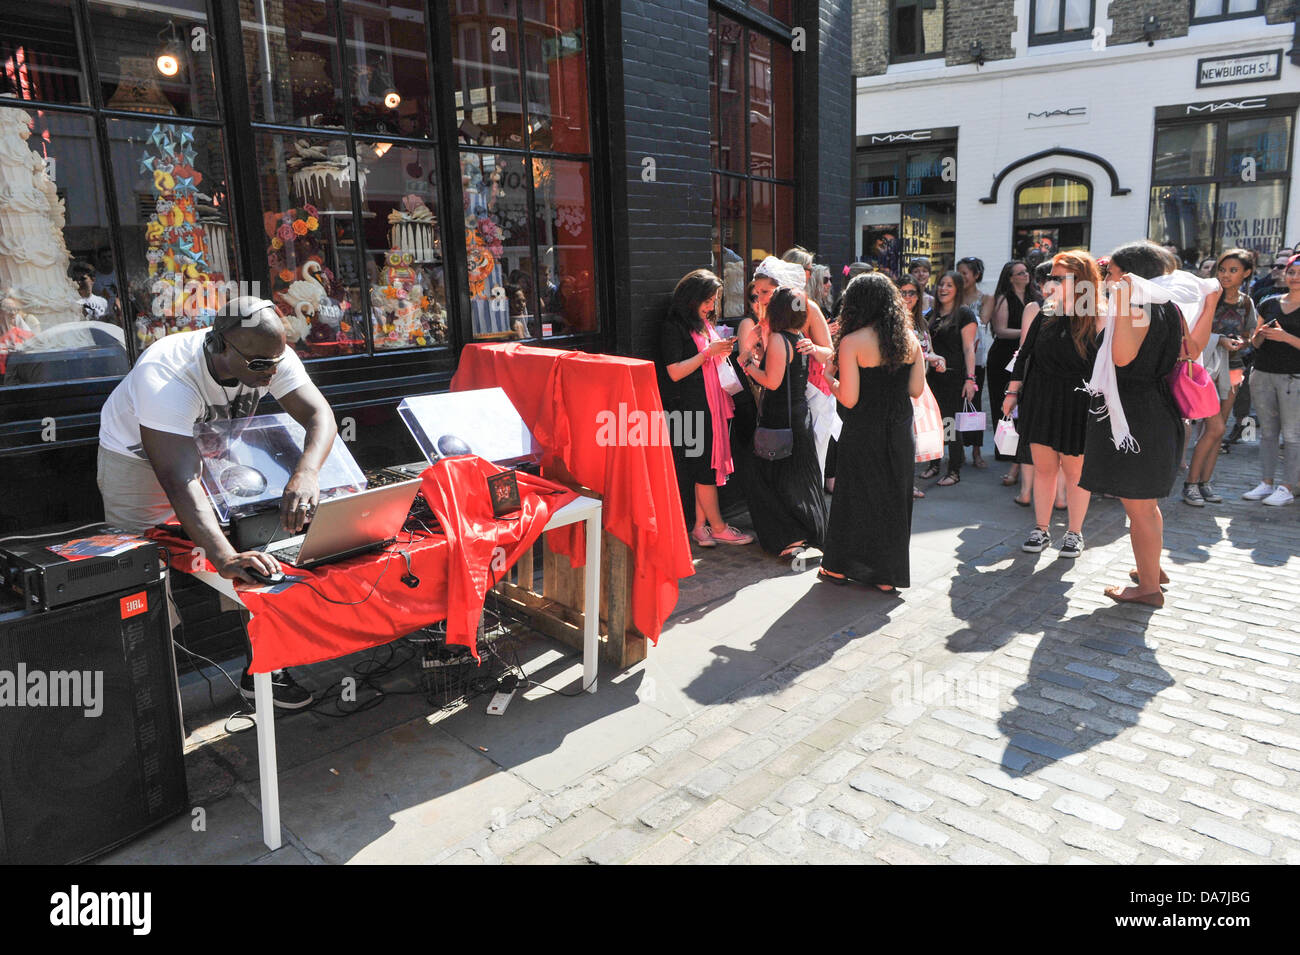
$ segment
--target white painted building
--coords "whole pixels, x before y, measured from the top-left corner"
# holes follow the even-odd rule
[[[979,256],[986,264],[988,289],[1003,262],[1035,245],[1087,247],[1099,255],[1137,237],[1173,242],[1190,261],[1238,245],[1270,252],[1300,242],[1300,197],[1292,197],[1292,179],[1300,164],[1295,121],[1300,98],[1300,68],[1289,61],[1295,27],[1290,23],[1267,24],[1263,15],[1191,24],[1184,36],[1104,46],[1100,38],[1109,34],[1108,0],[1096,0],[1093,39],[1030,45],[1028,0],[1015,0],[1014,56],[982,64],[946,65],[943,57],[891,63],[882,75],[857,77],[855,196],[856,245],[859,257],[904,269],[910,256],[927,252],[936,258],[935,272],[964,256]]]

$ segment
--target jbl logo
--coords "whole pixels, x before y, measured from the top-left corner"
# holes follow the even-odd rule
[[[127,596],[120,599],[120,608],[121,618],[125,619],[146,612],[148,608],[147,603],[147,595],[145,591],[140,593]]]

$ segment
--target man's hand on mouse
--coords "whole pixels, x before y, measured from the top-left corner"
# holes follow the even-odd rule
[[[218,566],[218,572],[221,577],[254,584],[259,582],[247,572],[247,569],[253,569],[267,576],[273,576],[282,572],[281,564],[271,555],[257,551],[248,551],[240,553],[236,553]]]

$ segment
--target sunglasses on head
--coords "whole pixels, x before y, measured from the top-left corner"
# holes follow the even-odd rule
[[[258,357],[250,358],[227,340],[226,344],[233,350],[243,358],[249,370],[255,372],[259,371],[274,370],[285,358],[284,354],[277,358],[272,358]]]

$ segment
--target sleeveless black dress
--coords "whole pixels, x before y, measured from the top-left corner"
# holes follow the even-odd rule
[[[913,409],[908,393],[911,364],[888,370],[880,367],[860,368],[860,396],[854,408],[837,407],[844,426],[839,442],[835,493],[833,497],[822,565],[827,570],[869,584],[883,584],[901,588],[909,586],[909,552],[913,499],[914,440]]]
[[[827,509],[805,393],[808,373],[808,356],[797,353],[796,344],[802,336],[787,331],[770,337],[768,351],[778,355],[783,347],[789,362],[781,382],[774,390],[763,390],[758,420],[760,426],[768,428],[793,428],[793,455],[781,460],[771,461],[753,457],[747,487],[750,515],[760,544],[768,553],[777,554],[796,541],[805,541],[807,545],[820,547],[824,539],[827,521]]]
[[[987,378],[990,401],[990,418],[995,421],[1001,418],[1001,409],[1011,377],[1008,367],[1018,347],[1018,338],[1005,339],[996,337],[990,346],[987,359]],[[1023,313],[1026,303],[1011,293],[1007,298],[1007,325],[1009,330],[1019,331],[1022,326]],[[999,461],[1015,461],[1015,455],[1009,456],[995,450],[995,459]]]
[[[1184,438],[1184,424],[1166,380],[1180,356],[1182,341],[1182,323],[1177,307],[1170,303],[1150,306],[1151,324],[1134,360],[1128,365],[1117,369],[1119,395],[1130,430],[1139,450],[1122,452],[1114,447],[1110,418],[1091,413],[1088,418],[1084,461],[1079,484],[1085,490],[1130,499],[1158,499],[1168,496],[1175,482]],[[1102,407],[1100,396],[1092,399],[1092,412]]]
[[[1072,337],[1069,318],[1041,314],[1029,330],[1011,376],[1012,381],[1022,382],[1022,389],[1029,396],[1020,404],[1019,429],[1021,443],[1042,445],[1065,455],[1076,456],[1084,453],[1091,397],[1082,389],[1092,373],[1097,350],[1094,337],[1089,334],[1084,356],[1080,356]]]

